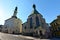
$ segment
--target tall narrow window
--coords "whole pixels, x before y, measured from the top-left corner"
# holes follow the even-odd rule
[[[30,28],[34,28],[32,26],[32,18],[30,18]]]
[[[40,25],[39,20],[38,16],[37,18],[36,16],[36,26],[38,27]]]
[[[60,31],[60,27],[58,27],[59,32]]]
[[[26,25],[25,28],[26,30]]]

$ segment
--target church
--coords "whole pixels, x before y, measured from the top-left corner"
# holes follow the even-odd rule
[[[17,6],[14,11],[14,13],[12,17],[6,20],[5,21],[4,26],[2,30],[3,32],[12,33],[22,33],[22,21],[18,18],[17,18],[16,14],[17,16],[17,8],[18,10]]]
[[[41,14],[36,10],[36,7],[34,3],[33,5],[33,11],[32,12],[28,17],[27,21],[24,23],[23,22],[22,28],[23,26],[22,30],[23,34],[28,35],[33,35],[40,34],[40,30],[44,36],[47,31],[48,33],[49,28],[48,30],[48,26],[46,22],[45,21],[45,20]]]

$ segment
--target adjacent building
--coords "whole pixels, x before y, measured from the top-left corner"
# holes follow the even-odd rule
[[[59,16],[58,14],[57,19],[54,20],[50,23],[51,27],[51,31],[53,36],[60,37],[60,14]]]
[[[27,34],[31,35],[32,34],[33,36],[33,32],[35,34],[40,34],[41,31],[44,36],[47,31],[48,33],[49,28],[48,30],[48,26],[47,23],[46,23],[44,18],[43,17],[36,9],[35,3],[33,6],[33,11],[32,12],[28,17],[27,21],[24,23],[22,25],[23,28],[22,29],[23,34]]]
[[[16,14],[17,16],[17,6],[14,11],[14,13],[12,17],[6,20],[5,19],[5,23],[4,26],[2,30],[3,32],[12,33],[22,33],[22,21],[18,18],[17,18]]]
[[[4,25],[0,25],[0,33],[2,30],[2,26]]]

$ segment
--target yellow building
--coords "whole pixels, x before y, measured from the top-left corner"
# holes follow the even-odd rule
[[[53,36],[60,37],[60,15],[56,17],[58,18],[56,19],[50,23],[50,24],[52,28],[52,30]]]

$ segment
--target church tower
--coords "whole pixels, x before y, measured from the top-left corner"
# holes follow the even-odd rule
[[[18,8],[16,6],[12,17],[15,18],[17,18],[17,10]]]

